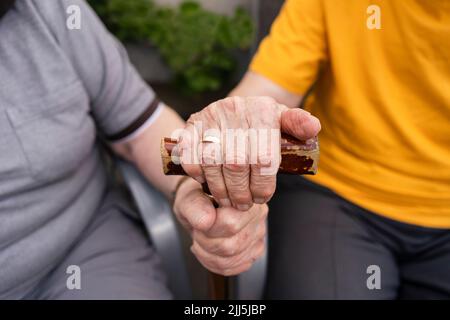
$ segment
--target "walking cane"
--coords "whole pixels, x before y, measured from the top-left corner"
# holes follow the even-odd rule
[[[278,174],[303,175],[312,175],[316,174],[319,160],[319,144],[317,136],[310,144],[285,134],[281,134],[281,161]],[[161,142],[161,155],[163,164],[163,168],[165,175],[187,175],[179,163],[173,161],[172,152],[179,141],[169,138],[163,138]],[[214,300],[225,300],[230,299],[230,285],[229,278],[224,276],[213,273],[208,271],[209,293],[210,298]],[[203,183],[203,191],[210,196],[215,206],[218,206],[210,194],[207,184]]]

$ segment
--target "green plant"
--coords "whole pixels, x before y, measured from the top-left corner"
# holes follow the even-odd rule
[[[89,0],[90,3],[111,31],[120,39],[127,42],[144,42],[148,41],[156,47],[166,63],[173,70],[177,84],[186,92],[195,93],[219,89],[235,68],[236,62],[233,53],[236,49],[244,50],[249,48],[253,40],[254,28],[253,22],[249,14],[241,8],[236,9],[234,15],[229,17],[208,11],[195,1],[185,1],[177,7],[162,7],[155,5],[152,0]]]

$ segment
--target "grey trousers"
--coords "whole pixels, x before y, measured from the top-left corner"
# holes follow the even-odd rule
[[[166,279],[158,257],[150,243],[141,221],[130,209],[119,193],[111,191],[107,196],[102,206],[87,229],[64,259],[37,287],[26,299],[164,299],[168,299],[172,297],[166,285]],[[76,274],[71,268],[67,274],[69,265],[79,267],[80,275],[80,290],[75,287],[76,282],[70,277]]]
[[[302,177],[280,177],[276,194],[270,204],[269,225],[269,260],[267,285],[265,294],[268,299],[450,299],[450,230],[425,228],[394,221],[363,209],[343,199],[328,189],[301,178]]]

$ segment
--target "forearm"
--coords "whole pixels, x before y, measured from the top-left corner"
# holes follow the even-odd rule
[[[259,96],[267,96],[271,97],[277,101],[278,103],[283,104],[291,108],[298,107],[301,102],[302,98],[301,96],[291,93],[267,78],[253,72],[249,71],[245,75],[237,87],[230,92],[229,96],[238,96],[242,97]]]
[[[152,184],[170,198],[180,178],[177,176],[165,176],[162,169],[160,149],[160,142],[162,137],[170,137],[175,130],[184,128],[185,124],[184,122],[175,111],[166,106],[153,124],[137,136],[128,142],[112,145],[113,150],[122,157],[133,163]]]

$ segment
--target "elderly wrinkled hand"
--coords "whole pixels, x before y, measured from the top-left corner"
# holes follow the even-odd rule
[[[307,140],[314,138],[321,129],[319,120],[303,109],[291,109],[278,103],[270,97],[232,97],[215,102],[189,118],[186,128],[179,138],[179,146],[181,163],[186,173],[201,183],[206,181],[212,195],[222,207],[233,207],[241,211],[248,211],[254,203],[263,204],[269,201],[275,191],[276,175],[280,162],[280,133],[284,132],[302,140]]]
[[[176,194],[174,205],[174,211],[178,219],[190,233],[193,240],[191,250],[204,267],[215,273],[228,276],[235,275],[248,270],[257,259],[264,254],[265,248],[266,222],[268,208],[266,204],[256,205],[246,212],[239,211],[232,207],[215,208],[209,197],[205,195],[200,184],[190,178],[181,184]]]

